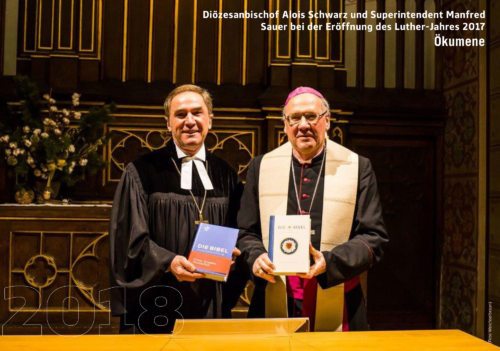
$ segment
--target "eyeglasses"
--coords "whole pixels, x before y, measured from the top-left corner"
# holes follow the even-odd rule
[[[319,120],[321,118],[329,111],[325,109],[325,111],[319,114],[314,113],[310,112],[300,113],[295,113],[288,115],[283,116],[290,126],[294,126],[300,124],[303,118],[311,125],[315,125]]]

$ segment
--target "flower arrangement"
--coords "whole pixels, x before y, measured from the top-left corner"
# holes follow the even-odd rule
[[[91,109],[87,114],[76,110],[80,104],[80,94],[74,93],[71,98],[71,105],[64,108],[58,107],[56,101],[51,94],[44,94],[41,100],[36,85],[25,77],[16,77],[16,86],[18,95],[21,99],[19,103],[9,107],[0,127],[0,150],[4,155],[7,165],[14,170],[17,188],[16,199],[21,202],[29,202],[35,188],[35,183],[42,181],[45,185],[40,195],[45,200],[49,200],[54,194],[52,187],[54,181],[71,186],[84,179],[87,172],[94,173],[106,164],[99,153],[100,146],[107,140],[107,135],[103,134],[105,123],[109,122],[112,106],[108,105]]]

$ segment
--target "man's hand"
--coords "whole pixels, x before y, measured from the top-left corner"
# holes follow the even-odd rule
[[[234,266],[235,260],[236,262],[237,257],[241,255],[241,251],[237,248],[235,247],[232,251],[232,257],[231,268],[235,267]]]
[[[310,279],[316,276],[325,272],[326,270],[326,262],[324,256],[321,252],[317,250],[310,243],[309,250],[309,251],[313,258],[314,262],[315,263],[310,266],[309,272],[307,273],[298,274],[299,277],[306,279]]]
[[[263,279],[267,280],[268,282],[275,283],[275,279],[272,274],[275,267],[269,258],[268,253],[263,253],[254,262],[252,270],[254,275]]]
[[[176,255],[172,261],[170,267],[170,271],[176,278],[180,282],[185,281],[189,282],[193,282],[197,279],[203,278],[204,274],[199,273],[195,273],[195,267],[192,263],[188,261],[186,257],[180,255]]]
[[[235,247],[232,251],[232,261],[234,262],[238,256],[239,257],[241,255],[241,251],[237,248]]]

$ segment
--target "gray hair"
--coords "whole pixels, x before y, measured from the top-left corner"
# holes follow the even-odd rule
[[[209,92],[205,89],[199,86],[191,84],[185,84],[180,86],[179,86],[172,90],[168,95],[165,100],[164,105],[165,112],[167,119],[169,116],[171,104],[174,97],[182,93],[187,92],[193,92],[197,93],[202,97],[205,104],[207,108],[209,114],[212,114],[213,107],[213,103],[212,98]]]

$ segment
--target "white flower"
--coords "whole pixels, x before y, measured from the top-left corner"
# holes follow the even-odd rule
[[[83,167],[87,165],[88,161],[87,159],[83,158],[79,160],[79,165]]]
[[[10,148],[12,149],[16,149],[17,147],[17,142],[11,142],[9,145]]]
[[[47,126],[51,124],[51,119],[47,118],[44,118],[43,123],[43,124]]]
[[[48,94],[44,94],[43,96],[43,100],[44,99],[48,101],[50,100],[50,95]]]
[[[81,118],[81,112],[74,112],[74,117],[77,121],[78,120]]]
[[[19,149],[19,154],[21,154],[21,155],[25,153],[25,149]]]
[[[41,168],[43,172],[47,172],[48,171],[47,167],[43,164],[42,163]]]
[[[45,139],[49,137],[48,133],[44,132],[42,134],[41,132],[41,136],[44,140]]]
[[[69,167],[67,170],[68,174],[69,174],[73,173],[74,167]]]
[[[14,149],[12,153],[14,156],[18,156],[21,152],[21,149],[17,148],[15,149]]]
[[[70,146],[69,144],[68,151],[68,152],[73,153],[75,152],[75,147],[72,143]]]
[[[58,110],[56,106],[51,106],[50,109],[51,112],[57,112]]]
[[[24,140],[24,144],[28,147],[30,147],[32,144],[30,140]]]
[[[0,136],[0,141],[5,142],[7,143],[9,140],[9,135],[5,135],[1,137]]]
[[[48,175],[46,174],[42,174],[41,178],[42,176],[42,179],[48,179]]]
[[[12,152],[12,150],[10,149],[5,149],[5,154],[8,156],[10,156]]]
[[[72,98],[72,102],[73,106],[78,106],[79,104],[79,99],[81,95],[77,93],[73,93]]]
[[[42,175],[42,171],[41,173],[40,169],[36,169],[34,170],[34,174],[36,177],[40,177]]]
[[[64,124],[68,125],[70,122],[71,121],[67,118],[63,118],[62,120]]]
[[[75,161],[71,161],[70,166],[70,167],[74,168],[76,164],[76,162]]]
[[[62,133],[60,129],[56,128],[55,128],[53,132],[54,132],[55,135],[60,136]]]
[[[41,129],[37,128],[38,129],[34,129],[33,132],[34,135],[39,135],[41,133]]]
[[[27,158],[27,163],[30,165],[34,163],[34,161],[33,157],[29,156]]]
[[[69,111],[67,109],[63,109],[62,112],[64,116],[69,116]]]
[[[24,126],[23,128],[23,132],[27,134],[28,133],[30,132],[30,127],[28,126]]]
[[[56,100],[52,98],[50,98],[49,101],[50,104],[55,104],[56,102]]]

